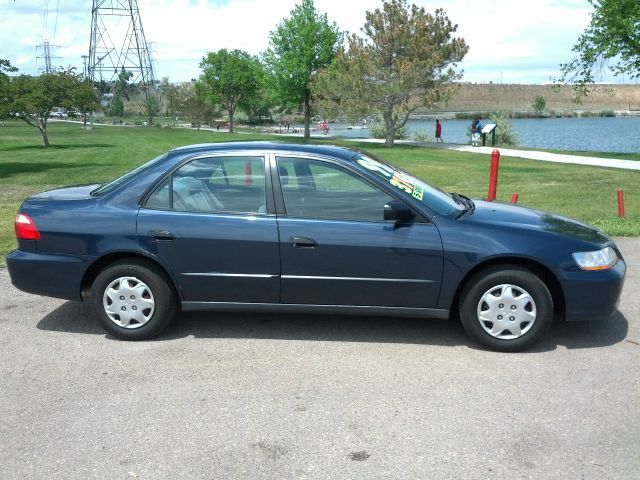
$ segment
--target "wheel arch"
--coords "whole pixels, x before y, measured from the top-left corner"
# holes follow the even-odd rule
[[[507,257],[496,257],[485,261],[473,267],[463,278],[459,283],[455,293],[450,307],[451,311],[458,315],[459,304],[461,294],[470,279],[480,271],[498,266],[514,266],[527,269],[538,275],[548,288],[553,300],[554,314],[564,317],[565,313],[565,299],[563,290],[561,285],[555,274],[546,266],[534,260],[526,258],[509,256]]]
[[[92,263],[83,275],[81,286],[81,297],[83,301],[89,299],[92,285],[99,273],[110,265],[123,260],[132,259],[145,263],[157,269],[160,273],[164,275],[174,290],[176,296],[179,300],[182,298],[181,289],[173,277],[166,268],[162,264],[152,257],[137,252],[125,251],[123,252],[113,252],[103,256]]]

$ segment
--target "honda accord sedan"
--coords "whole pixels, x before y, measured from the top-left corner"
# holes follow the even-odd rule
[[[337,147],[251,142],[196,145],[176,148],[109,183],[62,188],[35,195],[23,203],[14,221],[19,248],[6,257],[13,285],[25,292],[91,303],[96,319],[109,334],[122,339],[141,340],[157,336],[179,311],[250,311],[401,316],[460,319],[469,336],[487,349],[516,352],[537,342],[555,317],[570,320],[606,319],[616,312],[624,280],[626,265],[614,242],[598,230],[568,218],[520,206],[469,198],[459,193],[447,193],[383,161],[357,151]]]

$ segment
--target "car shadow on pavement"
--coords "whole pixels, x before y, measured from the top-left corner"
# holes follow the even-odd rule
[[[562,321],[554,322],[544,338],[540,341],[538,345],[529,350],[533,352],[546,350],[544,346],[551,345],[561,345],[569,349],[575,349],[601,347],[613,345],[621,342],[626,339],[628,332],[628,321],[624,315],[618,310],[611,318],[599,321],[582,321],[570,322]]]
[[[412,318],[403,318],[368,316],[300,314],[187,313],[180,316],[159,339],[168,340],[190,336],[197,338],[236,338],[315,341],[424,344],[453,346],[467,344],[467,339],[460,323],[443,320],[427,320]]]
[[[159,337],[150,341],[170,341],[188,337],[201,338],[269,339],[282,340],[417,344],[448,346],[468,346],[475,349],[483,349],[467,338],[459,321],[384,317],[319,315],[245,313],[181,313]],[[627,337],[628,321],[619,310],[610,320],[589,322],[555,322],[541,340],[528,352],[533,353],[555,350],[559,345],[571,349],[605,347],[621,342]],[[89,305],[79,302],[66,302],[40,320],[37,325],[38,329],[84,334],[101,334],[112,340],[93,319]]]
[[[105,334],[105,332],[94,319],[89,304],[81,302],[68,301],[42,318],[37,325],[38,329],[58,332],[62,332],[86,334]]]

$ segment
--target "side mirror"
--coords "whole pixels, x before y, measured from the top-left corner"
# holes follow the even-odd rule
[[[384,220],[388,220],[397,222],[401,223],[411,221],[415,216],[413,210],[403,202],[398,200],[393,200],[384,205]]]

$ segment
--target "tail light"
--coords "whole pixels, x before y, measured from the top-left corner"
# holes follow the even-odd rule
[[[26,240],[39,240],[41,237],[39,232],[35,224],[31,218],[27,215],[23,213],[19,213],[16,215],[15,226],[15,230],[17,239]]]

